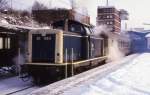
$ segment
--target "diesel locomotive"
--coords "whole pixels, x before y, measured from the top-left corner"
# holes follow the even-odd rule
[[[66,78],[70,76],[74,75],[81,71],[94,66],[102,64],[107,58],[106,56],[107,42],[106,37],[102,36],[101,37],[95,36],[94,37],[94,32],[91,25],[87,25],[73,20],[62,20],[54,23],[52,24],[53,28],[51,29],[38,29],[32,30],[28,32],[28,38],[27,63],[23,65],[22,66],[22,70],[27,72],[29,76],[33,76],[32,77],[36,83],[51,79],[53,80],[55,78],[59,79]]]
[[[113,42],[117,41],[119,49],[127,54],[130,52],[130,42],[128,38],[120,35],[120,34],[113,33],[109,34],[109,39],[108,36],[103,34],[99,35],[94,35],[94,33],[93,26],[86,24],[81,23],[73,20],[60,20],[58,21],[57,21],[52,24],[52,28],[35,28],[18,26],[12,25],[8,25],[6,26],[0,25],[0,69],[4,67],[8,67],[11,71],[12,70],[14,66],[18,68],[21,64],[21,68],[22,78],[26,78],[26,74],[28,76],[32,76],[34,80],[36,83],[43,82],[49,80],[54,80],[59,79],[66,78],[86,70],[91,68],[95,66],[103,64],[107,58],[108,53],[109,49],[112,45]]]

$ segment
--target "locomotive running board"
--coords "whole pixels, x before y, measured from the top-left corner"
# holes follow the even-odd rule
[[[26,65],[37,65],[50,66],[63,66],[67,65],[72,64],[76,65],[79,64],[92,61],[97,60],[101,60],[102,61],[108,58],[106,57],[108,56],[104,56],[102,57],[92,58],[87,60],[79,61],[71,63],[65,63],[59,64],[61,63],[55,64],[57,63],[53,64],[55,63],[26,63]]]

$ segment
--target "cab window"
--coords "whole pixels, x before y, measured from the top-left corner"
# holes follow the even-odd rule
[[[5,38],[5,49],[10,49],[10,38],[6,37],[8,38]]]
[[[68,29],[70,32],[74,32],[81,33],[83,32],[83,30],[82,26],[78,24],[73,24],[73,23],[69,25]]]
[[[91,33],[90,29],[88,28],[90,27],[85,27],[86,33],[86,34],[90,35]]]

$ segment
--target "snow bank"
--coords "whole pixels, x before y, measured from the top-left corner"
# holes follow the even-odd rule
[[[77,94],[80,95],[150,95],[150,76],[149,78],[150,70],[150,63],[149,65],[150,59],[150,53],[144,53],[135,59],[129,64],[118,70],[110,74],[103,78],[93,82],[94,83],[88,84],[84,84],[87,86],[81,86],[72,90],[71,93],[66,93],[62,95],[76,95],[72,93],[74,93],[79,91],[80,88],[81,92]]]

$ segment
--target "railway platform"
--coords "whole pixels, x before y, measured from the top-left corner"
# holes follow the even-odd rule
[[[150,63],[149,65],[150,59],[150,53],[144,53],[140,54],[134,54],[126,57],[117,61],[109,63],[104,65],[85,72],[75,76],[68,78],[39,89],[30,93],[29,95],[150,95],[150,79],[149,75],[150,71]]]

